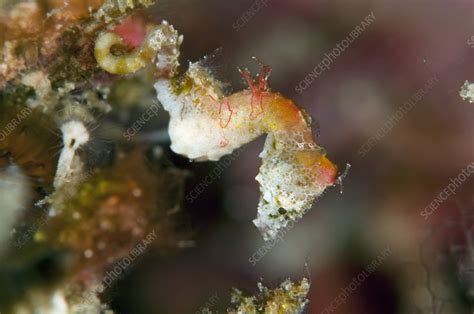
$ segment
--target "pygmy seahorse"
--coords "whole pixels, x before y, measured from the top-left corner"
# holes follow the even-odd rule
[[[291,100],[269,89],[267,81],[270,71],[269,66],[263,66],[255,82],[247,70],[240,72],[250,87],[225,97],[221,84],[203,67],[198,63],[192,63],[182,80],[161,78],[154,84],[158,99],[170,114],[169,133],[172,143],[171,148],[175,152],[197,161],[217,160],[263,134],[268,134],[263,152],[260,155],[262,163],[256,180],[260,183],[261,196],[258,208],[258,215],[254,222],[267,240],[276,237],[279,230],[299,219],[311,206],[313,202],[328,187],[336,182],[337,167],[327,158],[324,150],[315,143],[310,126],[310,117]]]

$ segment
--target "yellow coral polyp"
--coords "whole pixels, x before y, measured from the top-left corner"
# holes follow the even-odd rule
[[[120,56],[116,56],[111,53],[112,46],[122,44],[122,38],[116,34],[109,32],[101,33],[97,39],[94,51],[95,57],[100,67],[106,71],[113,74],[126,74],[135,72],[145,66],[147,62],[151,61],[151,58],[147,59],[145,54],[141,54],[139,49],[130,55]]]

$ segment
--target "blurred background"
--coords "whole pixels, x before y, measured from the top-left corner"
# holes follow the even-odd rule
[[[426,219],[421,214],[449,183],[474,161],[474,106],[459,97],[459,91],[465,80],[474,81],[474,2],[470,0],[437,1],[347,0],[245,1],[178,0],[160,2],[149,12],[152,19],[170,21],[184,36],[182,61],[196,61],[206,56],[211,69],[235,91],[245,87],[236,67],[249,67],[255,74],[258,67],[252,56],[273,67],[269,86],[295,101],[312,115],[319,142],[343,172],[346,162],[352,166],[343,183],[343,194],[338,186],[331,188],[299,222],[261,256],[257,251],[265,244],[253,223],[259,196],[256,180],[263,138],[248,145],[236,154],[218,163],[191,163],[167,150],[174,163],[191,171],[186,190],[194,196],[184,204],[195,238],[192,246],[165,256],[151,252],[138,263],[131,272],[111,290],[112,306],[120,313],[194,313],[207,303],[214,310],[224,309],[229,300],[229,287],[238,287],[255,293],[258,280],[272,287],[288,277],[296,280],[309,275],[312,282],[307,313],[470,313],[474,268],[472,217],[474,210],[474,179],[470,176]],[[301,94],[296,90],[297,85],[372,11],[376,19]],[[402,105],[427,84],[433,76],[438,80],[363,156],[357,153]],[[369,265],[385,252],[389,251],[370,275],[339,305],[329,311],[332,302]],[[197,189],[217,166],[223,173],[198,194]],[[257,263],[248,261],[253,255]]]

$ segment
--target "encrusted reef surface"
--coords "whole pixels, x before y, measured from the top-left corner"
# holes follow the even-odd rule
[[[234,306],[228,310],[228,314],[251,314],[255,313],[274,314],[295,314],[302,313],[305,307],[309,301],[306,298],[310,288],[310,284],[306,278],[304,278],[298,283],[294,283],[289,279],[281,283],[280,287],[273,289],[268,288],[259,283],[258,286],[259,291],[257,295],[253,296],[247,296],[241,291],[237,289],[234,289],[231,296],[231,301]]]

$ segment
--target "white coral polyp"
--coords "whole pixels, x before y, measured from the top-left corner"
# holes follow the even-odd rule
[[[64,123],[61,127],[62,137],[64,146],[61,152],[58,163],[56,174],[54,181],[54,187],[58,188],[74,180],[82,170],[82,163],[76,154],[77,149],[89,141],[90,135],[84,124],[79,121],[73,120]]]

